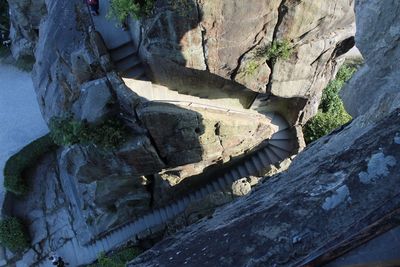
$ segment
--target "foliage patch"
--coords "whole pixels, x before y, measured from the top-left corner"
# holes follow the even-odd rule
[[[324,90],[318,112],[315,117],[310,119],[303,128],[305,140],[307,144],[312,142],[329,133],[333,130],[349,122],[352,118],[345,110],[343,103],[339,96],[340,91],[344,85],[353,75],[357,68],[353,65],[343,65],[339,70],[334,80],[332,80]]]
[[[32,142],[23,148],[18,152],[14,155],[9,158],[6,163],[4,169],[4,186],[6,190],[13,193],[17,195],[22,195],[26,194],[29,190],[27,181],[23,178],[23,171],[28,168],[33,166],[42,155],[57,148],[49,134],[48,134]]]
[[[110,19],[115,18],[119,23],[124,24],[127,18],[131,16],[135,19],[139,19],[146,16],[150,14],[154,6],[155,0],[111,0],[109,12],[106,16]]]
[[[53,117],[50,121],[50,125],[51,135],[55,143],[62,146],[66,146],[76,144],[94,144],[105,150],[115,149],[125,142],[127,134],[127,130],[119,120],[115,119],[109,119],[97,125],[90,125],[87,123],[82,121],[78,121],[72,118],[72,116],[68,116],[66,117]]]
[[[100,254],[97,263],[90,265],[90,267],[125,267],[127,262],[131,261],[141,253],[139,249],[134,247],[130,247],[117,252],[110,256],[106,256],[104,253]]]
[[[271,43],[271,44],[261,47],[256,50],[255,56],[259,58],[266,58],[264,59],[270,60],[274,62],[278,59],[282,59],[286,60],[290,58],[290,57],[293,53],[293,49],[290,42],[288,40],[284,39],[285,40],[276,40]]]
[[[25,249],[29,247],[29,239],[27,230],[22,221],[17,218],[13,217],[8,217],[0,221],[0,243],[12,251],[15,252],[23,251]]]

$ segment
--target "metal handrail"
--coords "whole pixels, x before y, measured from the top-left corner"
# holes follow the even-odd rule
[[[88,4],[87,0],[83,0],[87,8],[88,13],[90,18],[91,25],[93,29],[94,30],[95,30],[95,26],[94,22],[90,8],[89,4]]]

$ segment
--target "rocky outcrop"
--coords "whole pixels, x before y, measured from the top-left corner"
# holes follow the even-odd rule
[[[187,265],[234,266],[301,266],[308,262],[301,260],[310,255],[309,259],[319,255],[317,249],[327,245],[338,244],[399,207],[400,134],[398,126],[400,122],[400,92],[395,89],[398,82],[398,68],[390,68],[398,62],[399,58],[396,30],[400,19],[394,15],[400,8],[400,3],[393,1],[360,1],[356,2],[359,46],[367,63],[348,85],[344,93],[346,102],[354,107],[349,109],[357,117],[350,124],[339,129],[315,142],[297,156],[287,172],[275,176],[256,189],[249,195],[217,210],[210,218],[192,226],[165,240],[132,262],[129,266],[172,266]],[[374,86],[376,98],[360,103],[365,90],[368,94],[370,85]],[[346,249],[353,244],[347,240]],[[370,29],[376,29],[376,34]]]
[[[12,46],[11,48],[13,56],[17,59],[29,56],[34,56],[34,52],[38,41],[40,21],[47,13],[46,5],[44,0],[37,0],[33,1],[23,0],[8,0],[10,9],[10,17],[11,23],[10,36],[12,40]]]
[[[382,114],[389,112],[398,107],[400,101],[399,96],[400,70],[397,66],[397,61],[383,59],[396,59],[400,58],[400,21],[396,18],[400,11],[400,5],[395,1],[389,1],[383,7],[380,1],[373,1],[363,2],[359,1],[356,6],[358,30],[356,36],[357,46],[364,56],[365,63],[342,91],[342,96],[346,109],[352,116],[356,117],[368,113],[370,120],[377,121],[381,118]],[[362,12],[366,8],[370,10],[375,10],[372,17],[370,12]]]
[[[347,127],[336,135],[324,137],[297,157],[287,172],[274,177],[255,190],[253,193],[219,209],[211,216],[171,237],[166,239],[133,261],[129,266],[178,266],[185,265],[198,266],[202,265],[211,266],[244,266],[302,266],[299,262],[305,257],[352,227],[351,234],[358,233],[367,223],[374,223],[373,218],[380,218],[399,204],[400,178],[398,174],[400,167],[400,146],[398,126],[400,109],[397,109],[367,130],[354,129],[354,124]],[[336,242],[342,241],[350,235],[344,235]],[[347,149],[343,151],[343,141]],[[359,223],[363,218],[363,224]]]
[[[324,3],[315,3],[315,1],[250,1],[245,2],[237,1],[205,1],[197,0],[193,2],[189,1],[158,1],[154,15],[144,21],[140,52],[150,67],[155,80],[172,88],[182,87],[191,88],[193,94],[200,90],[204,83],[219,90],[243,90],[250,89],[257,92],[271,94],[278,97],[289,98],[301,97],[309,102],[305,108],[297,109],[297,114],[303,111],[302,123],[315,114],[322,90],[333,76],[337,67],[342,62],[338,58],[355,44],[351,40],[354,33],[354,23],[353,1],[337,0]],[[268,46],[275,40],[288,40],[294,51],[288,59],[268,60],[265,55]],[[227,85],[222,88],[214,85],[219,78],[223,78]],[[192,70],[183,71],[183,66]]]

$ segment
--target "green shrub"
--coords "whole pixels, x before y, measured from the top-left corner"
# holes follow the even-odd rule
[[[9,158],[6,163],[4,169],[4,186],[8,192],[12,192],[17,195],[21,195],[25,194],[29,191],[27,182],[22,176],[23,171],[27,168],[34,166],[38,159],[45,153],[53,150],[57,148],[49,134],[48,134],[32,142],[23,148],[18,152],[14,155]]]
[[[346,112],[342,101],[339,96],[339,92],[347,81],[349,80],[356,70],[356,67],[351,65],[343,65],[339,70],[334,80],[331,81],[324,90],[318,112],[315,117],[311,118],[306,124],[303,129],[306,143],[310,143],[329,133],[333,130],[348,122],[353,118]]]
[[[50,126],[51,136],[56,144],[63,146],[66,146],[76,144],[94,144],[106,150],[117,148],[124,142],[127,134],[127,130],[121,122],[115,119],[109,119],[98,125],[90,125],[84,122],[75,120],[70,116],[65,117],[55,117],[50,120]]]
[[[342,102],[339,106],[339,110],[335,112],[329,112],[325,113],[318,111],[317,115],[308,121],[305,126],[303,130],[306,143],[308,144],[331,132],[333,130],[349,122],[352,118],[345,110]]]
[[[339,70],[334,80],[331,81],[324,90],[319,108],[324,112],[330,112],[339,109],[342,102],[339,96],[339,92],[344,85],[352,76],[356,70],[356,66],[347,65],[343,65]]]
[[[268,60],[275,61],[278,59],[282,59],[286,60],[289,59],[293,52],[293,48],[288,40],[278,40],[274,41],[270,44],[263,47],[257,49],[256,52],[256,57],[260,58],[264,58]]]
[[[7,248],[14,252],[24,251],[23,250],[29,247],[29,239],[27,230],[23,223],[18,219],[14,217],[10,217],[0,221],[0,243]]]
[[[140,254],[141,252],[138,248],[130,247],[132,248],[127,248],[115,253],[111,256],[107,256],[103,253],[101,253],[96,264],[92,264],[91,267],[123,267],[127,264],[126,263],[132,260]]]
[[[250,76],[254,75],[259,66],[259,64],[255,61],[249,61],[246,65],[244,69],[243,74],[246,76]]]
[[[110,5],[109,13],[107,15],[108,19],[115,18],[119,22],[123,24],[129,16],[133,16],[136,19],[138,19],[149,14],[152,10],[154,5],[154,0],[111,0]]]

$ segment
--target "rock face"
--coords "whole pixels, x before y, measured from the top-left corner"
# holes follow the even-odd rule
[[[38,40],[40,20],[47,14],[46,4],[44,0],[27,1],[28,0],[9,0],[11,27],[10,31],[11,39],[13,40],[11,49],[13,55],[16,59],[28,56],[34,56],[34,51]]]
[[[302,259],[349,229],[353,235],[366,226],[360,223],[361,218],[366,225],[399,207],[400,175],[400,132],[398,126],[400,122],[400,94],[398,88],[398,68],[393,67],[400,58],[397,32],[399,21],[397,14],[400,8],[400,3],[393,1],[358,1],[356,3],[358,30],[357,43],[367,63],[356,75],[344,92],[346,103],[354,107],[349,109],[356,117],[352,123],[338,130],[314,143],[296,157],[288,171],[273,177],[250,194],[216,211],[211,218],[194,225],[163,241],[128,265],[131,266],[178,266],[182,265],[239,266],[299,266],[303,264]],[[366,95],[373,86],[375,98]],[[334,243],[342,241],[349,236],[341,236]],[[363,95],[367,99],[364,104],[359,102]]]
[[[185,81],[185,86],[194,92],[199,91],[205,79],[210,87],[218,77],[233,82],[222,88],[213,85],[220,90],[238,89],[243,90],[247,88],[260,93],[266,93],[285,98],[301,97],[310,102],[305,108],[302,123],[316,112],[322,90],[335,72],[337,65],[341,63],[335,59],[353,46],[354,23],[353,1],[338,0],[321,3],[309,0],[301,1],[229,1],[207,1],[197,0],[193,2],[189,1],[158,1],[154,15],[143,22],[143,33],[140,50],[142,56],[147,62],[156,81],[172,87],[183,87],[181,80]],[[279,59],[275,62],[265,57],[266,47],[276,40],[288,40],[294,52],[287,60]],[[183,66],[192,70],[182,72]],[[237,83],[243,86],[238,88]],[[169,77],[180,77],[175,79]]]
[[[396,108],[399,102],[399,98],[400,70],[397,66],[396,62],[392,60],[381,60],[384,58],[393,59],[400,58],[400,48],[399,43],[400,35],[400,21],[396,18],[400,11],[400,5],[394,1],[389,1],[383,7],[380,1],[373,1],[363,2],[359,1],[356,6],[356,12],[358,12],[357,21],[358,28],[356,36],[357,46],[364,56],[365,62],[364,66],[358,71],[348,84],[342,91],[342,96],[346,109],[352,116],[356,117],[368,112],[372,120],[379,120],[382,113],[388,112]],[[377,10],[373,14],[361,11],[365,8],[372,10]],[[356,90],[359,88],[363,90]]]

